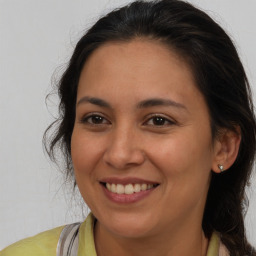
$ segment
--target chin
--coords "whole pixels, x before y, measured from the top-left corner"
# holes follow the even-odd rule
[[[151,229],[148,227],[141,226],[135,225],[120,225],[118,226],[113,226],[109,227],[109,231],[116,235],[117,236],[125,238],[141,238],[149,236],[151,232],[150,233]]]
[[[152,218],[146,217],[145,215],[141,216],[138,216],[138,214],[133,215],[129,214],[122,214],[122,216],[118,215],[112,214],[110,218],[102,219],[103,220],[98,219],[101,225],[105,227],[108,231],[118,236],[126,238],[140,238],[148,236],[151,234],[152,235],[154,229],[154,225],[152,221]]]

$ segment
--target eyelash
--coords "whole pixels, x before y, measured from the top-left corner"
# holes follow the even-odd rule
[[[102,125],[111,124],[102,114],[98,113],[95,113],[87,115],[80,120],[80,122],[84,124],[88,124],[93,126],[97,126]],[[92,122],[93,118],[97,118],[102,120],[103,121],[108,121],[104,123],[94,123],[93,120]],[[88,120],[92,119],[91,120],[91,121]]]
[[[165,117],[160,114],[155,114],[148,117],[147,118],[145,122],[143,122],[143,126],[146,125],[157,128],[162,128],[168,126],[174,125],[176,122]],[[112,123],[101,114],[99,113],[94,113],[92,114],[87,115],[80,120],[80,122],[84,124],[88,124],[92,126],[97,126],[108,125]],[[160,122],[160,124],[156,124],[156,122]],[[93,121],[93,118],[97,118],[96,119]],[[97,119],[98,119],[99,123],[97,123]]]
[[[148,118],[147,119],[143,124],[147,124],[148,122],[148,125],[153,126],[159,128],[160,128],[173,125],[175,124],[175,121],[171,120],[170,119],[163,116],[159,114],[156,114],[152,115]],[[158,125],[153,122],[156,121],[160,121],[160,123],[163,122],[163,123]],[[149,122],[152,122],[152,124],[149,124]]]

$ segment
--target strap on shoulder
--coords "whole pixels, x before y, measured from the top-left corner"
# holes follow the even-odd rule
[[[56,256],[77,256],[78,248],[78,238],[79,228],[81,224],[82,223],[74,223],[65,226],[60,235],[60,236],[57,247]]]
[[[229,252],[224,244],[220,241],[219,252],[219,256],[229,256],[230,255]]]

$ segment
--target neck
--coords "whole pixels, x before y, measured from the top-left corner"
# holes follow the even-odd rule
[[[146,255],[151,256],[171,256],[176,255],[189,256],[193,255],[198,256],[205,256],[207,252],[208,241],[203,232],[201,228],[199,229],[194,228],[188,229],[184,229],[180,227],[174,231],[170,230],[166,232],[161,232],[161,235],[154,235],[146,237],[140,238],[130,238],[119,236],[110,232],[103,227],[98,221],[95,227],[95,241],[97,256],[105,256],[109,255],[116,256],[142,256]]]

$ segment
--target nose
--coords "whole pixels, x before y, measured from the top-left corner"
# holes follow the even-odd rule
[[[143,146],[141,142],[140,135],[131,129],[119,128],[111,132],[111,136],[109,136],[108,145],[103,157],[103,159],[107,165],[109,165],[113,168],[120,170],[128,169],[129,168],[140,165],[145,161],[145,154],[141,147]]]

